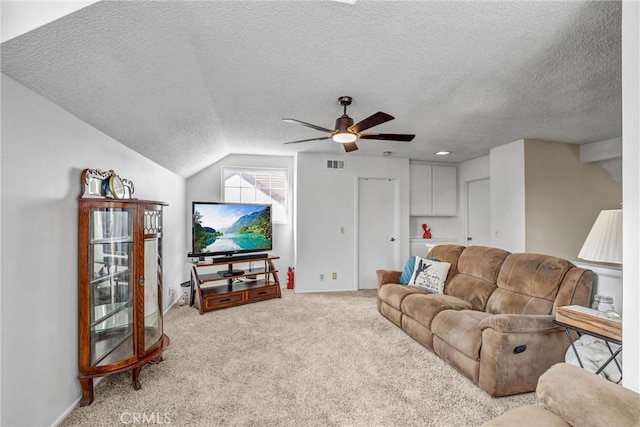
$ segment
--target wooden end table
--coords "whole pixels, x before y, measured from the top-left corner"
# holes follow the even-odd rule
[[[581,368],[585,368],[584,367],[574,343],[575,342],[570,332],[574,331],[578,336],[587,335],[595,337],[604,341],[611,355],[594,373],[598,375],[613,361],[616,365],[621,375],[620,380],[616,383],[620,383],[622,379],[622,369],[616,358],[622,352],[621,321],[615,320],[608,317],[602,312],[585,307],[579,306],[564,306],[557,309],[556,314],[556,318],[553,323],[564,328],[568,339]],[[609,343],[619,344],[619,348],[614,352]]]

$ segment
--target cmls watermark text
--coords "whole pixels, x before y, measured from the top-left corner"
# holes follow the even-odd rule
[[[120,420],[123,424],[128,425],[158,425],[171,424],[171,413],[167,412],[167,413],[154,412],[150,413],[144,412],[124,412],[120,414]]]

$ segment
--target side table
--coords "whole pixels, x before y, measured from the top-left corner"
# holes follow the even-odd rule
[[[584,367],[574,343],[574,339],[570,332],[574,331],[578,336],[587,335],[595,337],[604,341],[611,355],[597,370],[594,374],[599,375],[605,367],[613,361],[616,365],[621,375],[620,379],[618,383],[622,380],[622,369],[616,358],[622,352],[621,321],[615,320],[608,317],[602,312],[585,307],[579,306],[564,306],[557,309],[556,314],[556,318],[553,323],[564,328],[570,344],[579,363],[580,367]],[[614,352],[609,343],[619,344],[619,348]]]

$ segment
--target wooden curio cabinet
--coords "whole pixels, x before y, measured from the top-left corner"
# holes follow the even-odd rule
[[[159,363],[163,350],[169,345],[169,338],[163,333],[162,300],[162,210],[166,203],[131,199],[120,200],[95,197],[80,197],[79,203],[79,378],[82,388],[81,406],[89,405],[93,400],[93,378],[131,370],[134,389],[140,389],[139,375],[141,368],[148,363]]]

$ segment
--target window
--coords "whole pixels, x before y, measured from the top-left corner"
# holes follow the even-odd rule
[[[288,183],[288,171],[285,169],[271,169],[228,167],[222,167],[223,197],[223,201],[228,202],[272,204],[272,215],[274,223],[288,223],[288,199],[287,195]]]

